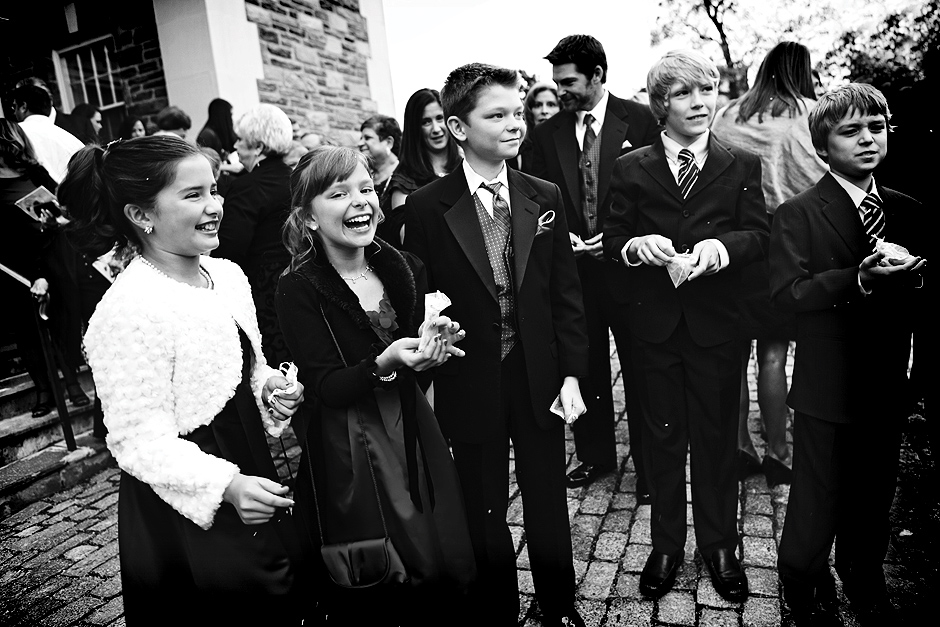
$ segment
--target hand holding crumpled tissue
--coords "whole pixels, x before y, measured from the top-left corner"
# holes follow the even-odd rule
[[[419,345],[416,351],[422,353],[435,336],[440,335],[442,330],[439,325],[430,324],[432,320],[440,316],[442,311],[453,303],[443,292],[437,291],[425,295],[425,318],[422,335],[419,341]],[[451,323],[448,319],[447,324]]]

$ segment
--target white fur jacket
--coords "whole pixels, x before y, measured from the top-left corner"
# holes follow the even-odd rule
[[[132,261],[103,297],[91,319],[83,343],[104,411],[108,446],[121,469],[152,487],[156,494],[184,516],[205,529],[210,528],[224,492],[239,469],[232,462],[203,452],[193,443],[179,437],[211,422],[233,396],[242,374],[242,352],[236,324],[248,335],[254,352],[250,383],[267,433],[277,437],[289,423],[270,419],[261,401],[262,388],[269,377],[278,372],[266,364],[249,283],[239,267],[228,260],[204,257],[201,262],[214,281],[214,289],[200,289],[175,281],[137,260]]]

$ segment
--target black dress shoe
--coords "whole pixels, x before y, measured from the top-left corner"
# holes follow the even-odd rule
[[[588,484],[592,482],[599,476],[610,472],[613,468],[597,464],[582,463],[567,475],[567,488],[577,488]]]
[[[780,461],[767,455],[765,455],[760,466],[765,477],[768,488],[773,488],[782,484],[790,484],[792,480],[792,470]]]
[[[721,548],[714,551],[707,557],[703,556],[703,560],[712,580],[714,586],[719,595],[730,602],[743,602],[748,595],[748,581],[738,560],[733,550]]]
[[[736,462],[738,478],[741,482],[751,475],[759,474],[762,470],[761,460],[742,449],[738,449]]]
[[[69,399],[73,406],[79,407],[87,405],[91,402],[90,399],[79,385],[67,386],[67,392]]]
[[[49,392],[39,392],[37,396],[37,401],[31,410],[31,417],[38,418],[48,415],[56,407]]]
[[[642,595],[658,598],[667,593],[673,586],[680,566],[684,557],[684,551],[672,556],[659,552],[653,549],[640,576],[639,589]]]

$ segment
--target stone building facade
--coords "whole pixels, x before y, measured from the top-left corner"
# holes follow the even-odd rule
[[[37,75],[49,85],[56,107],[65,113],[81,102],[91,102],[102,108],[106,122],[103,136],[115,131],[127,113],[152,120],[158,111],[169,104],[179,106],[193,118],[193,136],[204,123],[209,101],[220,96],[233,104],[235,116],[260,101],[280,106],[303,129],[313,131],[344,145],[356,142],[360,122],[376,111],[394,113],[386,50],[373,50],[370,42],[377,31],[384,43],[384,18],[379,0],[66,0],[31,0],[0,11],[9,21],[0,22],[0,99],[8,116],[10,102],[3,97],[23,78]],[[377,75],[381,94],[369,86]]]

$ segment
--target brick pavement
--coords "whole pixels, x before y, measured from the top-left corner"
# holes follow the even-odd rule
[[[739,513],[743,562],[750,581],[751,595],[743,604],[728,603],[716,594],[695,550],[694,535],[690,530],[685,562],[673,591],[657,601],[642,598],[638,591],[639,574],[650,549],[650,506],[638,506],[635,497],[635,475],[628,441],[619,364],[612,349],[620,469],[589,486],[567,493],[578,587],[577,605],[589,626],[675,625],[696,627],[788,625],[789,617],[782,601],[775,563],[789,489],[786,485],[769,491],[762,476],[751,477],[741,485]],[[0,522],[0,626],[124,626],[117,548],[117,470],[112,467],[73,488],[37,502]],[[892,518],[892,542],[885,562],[892,599],[902,612],[901,624],[921,624],[920,617],[933,613],[931,593],[938,589],[937,538],[939,528],[934,458],[930,453],[923,419],[916,415],[908,421],[902,452],[902,470]],[[522,505],[516,484],[511,484],[509,518],[518,553],[519,578],[522,595],[521,627],[539,626],[522,525]],[[750,426],[761,448],[753,361],[749,368],[751,399]],[[850,627],[860,624],[839,590],[844,623]],[[296,466],[299,451],[296,442],[288,439],[287,458]],[[271,443],[282,474],[287,474],[280,443]],[[575,465],[573,440],[568,441],[569,465]],[[457,622],[442,616],[441,626]]]

